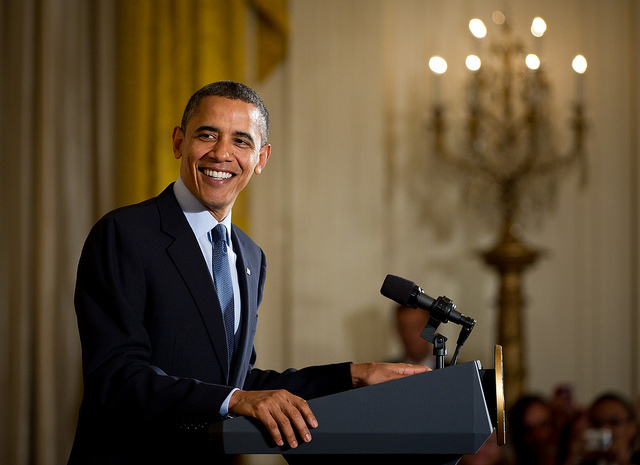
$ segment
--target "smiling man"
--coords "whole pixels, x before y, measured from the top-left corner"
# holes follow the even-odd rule
[[[271,147],[267,142],[268,114],[262,103],[262,112],[257,105],[241,100],[236,100],[214,95],[203,97],[197,93],[188,106],[181,127],[175,127],[173,134],[173,148],[176,158],[181,159],[180,177],[189,190],[213,215],[218,221],[222,221],[230,212],[236,197],[248,183],[253,173],[258,174],[263,170],[270,155]]]
[[[119,463],[221,463],[231,460],[215,450],[207,433],[209,425],[231,414],[255,417],[265,425],[276,444],[298,447],[298,437],[306,442],[312,440],[310,430],[319,426],[305,400],[425,371],[427,368],[401,364],[356,364],[344,363],[277,372],[253,368],[256,356],[253,343],[266,274],[266,260],[263,251],[231,221],[233,203],[254,174],[261,174],[272,152],[268,142],[269,114],[256,92],[239,83],[224,81],[207,85],[190,97],[180,126],[173,130],[173,153],[181,162],[179,179],[155,198],[108,213],[94,226],[85,243],[78,268],[75,305],[82,346],[84,392],[70,464]]]

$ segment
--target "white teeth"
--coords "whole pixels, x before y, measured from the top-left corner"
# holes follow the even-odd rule
[[[207,176],[216,179],[228,179],[232,177],[232,174],[227,172],[222,172],[209,169],[203,169],[203,173]]]

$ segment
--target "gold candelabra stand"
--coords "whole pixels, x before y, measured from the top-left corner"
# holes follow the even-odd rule
[[[548,80],[537,56],[528,53],[526,47],[513,37],[509,25],[502,15],[502,21],[496,21],[503,32],[498,40],[491,44],[489,65],[481,64],[480,58],[474,55],[467,58],[467,66],[473,71],[466,92],[467,118],[461,147],[454,152],[449,150],[446,140],[444,105],[440,102],[434,104],[432,126],[435,136],[435,150],[437,155],[459,169],[463,176],[467,200],[488,215],[494,214],[499,220],[499,236],[495,246],[480,253],[486,264],[495,269],[499,276],[499,282],[497,343],[503,346],[505,401],[509,407],[526,389],[526,349],[523,336],[523,273],[536,262],[542,252],[526,244],[520,233],[525,217],[539,214],[553,203],[557,184],[566,168],[578,161],[582,161],[584,181],[584,140],[586,128],[580,87],[571,120],[573,133],[572,147],[562,154],[556,147]],[[574,61],[574,69],[581,74],[586,68],[586,61],[579,55]],[[582,68],[576,69],[576,61],[584,61]],[[442,73],[432,66],[435,73]]]

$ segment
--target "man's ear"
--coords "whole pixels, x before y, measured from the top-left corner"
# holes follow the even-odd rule
[[[175,159],[180,159],[182,155],[182,144],[184,140],[184,132],[179,126],[175,126],[173,132],[172,137],[173,143],[172,143],[174,155]]]
[[[271,150],[271,145],[267,144],[260,149],[259,157],[259,161],[254,170],[255,174],[258,175],[262,172],[270,156]]]

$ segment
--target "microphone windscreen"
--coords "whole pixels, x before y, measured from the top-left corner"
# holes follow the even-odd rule
[[[387,275],[385,279],[380,292],[384,296],[402,305],[408,306],[413,291],[416,286],[414,282],[408,280],[394,275]]]

